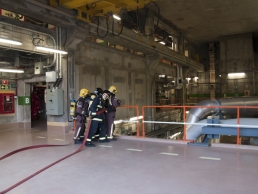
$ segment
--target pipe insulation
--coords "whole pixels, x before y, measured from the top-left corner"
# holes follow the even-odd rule
[[[207,123],[207,119],[203,119],[205,120],[197,121],[197,125],[192,125],[187,131],[186,138],[188,140],[192,140],[196,141],[202,134],[202,126],[198,125],[199,124],[202,123]],[[241,130],[245,130],[245,128],[252,128],[252,126],[258,126],[258,122],[257,118],[240,118],[240,125],[246,125],[250,125],[250,127],[246,126],[241,126],[240,129]],[[219,121],[222,126],[220,127],[223,128],[223,124],[228,125],[237,125],[237,119],[228,119],[226,120],[221,120]],[[224,126],[225,129],[228,126]],[[258,128],[254,128],[257,129],[258,131]],[[221,135],[223,135],[222,133]]]
[[[215,106],[258,106],[258,98],[250,97],[244,97],[240,98],[224,98],[217,100],[205,100],[198,103],[194,106],[207,106],[204,108],[192,108],[189,112],[187,116],[186,123],[195,123],[200,120],[207,118],[207,116],[221,112],[222,115],[236,115],[237,113],[237,109],[235,108],[210,108],[208,107]],[[240,111],[240,116],[253,116],[257,114],[258,114],[258,109],[247,109],[241,108]],[[192,126],[191,125],[187,125],[187,129],[188,129]]]
[[[223,115],[236,115],[237,113],[237,109],[235,108],[220,108],[219,106],[258,106],[258,98],[250,97],[244,97],[240,98],[224,98],[217,100],[206,100],[202,101],[195,105],[196,106],[207,106],[204,108],[192,108],[187,116],[186,123],[188,123],[187,126],[187,132],[186,137],[188,140],[192,140],[196,141],[198,138],[202,133],[202,127],[198,125],[194,125],[194,123],[207,123],[207,116],[214,114],[218,114],[219,112]],[[253,116],[258,114],[258,109],[252,108],[254,109],[247,109],[241,108],[240,111],[240,117]],[[252,125],[258,125],[258,121],[257,118],[240,118],[240,123],[241,125],[245,124]],[[225,120],[220,120],[221,125],[222,124],[235,124],[237,123],[237,119],[229,119]],[[212,106],[217,106],[219,107],[217,108],[208,108]],[[254,138],[255,141],[258,138]]]

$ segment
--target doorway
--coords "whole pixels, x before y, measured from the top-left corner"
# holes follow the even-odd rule
[[[31,128],[43,129],[47,129],[47,118],[46,111],[45,96],[46,82],[37,82],[35,83],[31,83],[30,87],[31,87]]]

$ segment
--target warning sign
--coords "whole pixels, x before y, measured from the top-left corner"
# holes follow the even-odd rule
[[[0,90],[10,90],[11,89],[11,85],[2,85],[4,84],[0,85]]]

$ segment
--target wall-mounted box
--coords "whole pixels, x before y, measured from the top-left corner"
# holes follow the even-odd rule
[[[14,91],[0,91],[0,114],[10,114],[15,112],[14,99]]]
[[[46,82],[56,82],[57,76],[57,72],[53,71],[49,72],[46,72]]]
[[[34,74],[36,75],[40,75],[45,74],[46,70],[47,69],[43,68],[46,64],[46,62],[36,62],[34,65]]]
[[[64,97],[63,90],[61,89],[46,89],[46,114],[49,115],[63,115],[64,113]]]

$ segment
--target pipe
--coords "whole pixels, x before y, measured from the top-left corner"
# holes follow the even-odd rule
[[[51,67],[55,64],[57,56],[56,58],[56,55],[58,54],[54,53],[54,58],[51,64],[49,65],[43,66],[43,68],[47,68]]]
[[[70,103],[73,99],[71,93],[70,94],[69,79],[70,73],[71,73],[68,68],[69,68],[69,56],[67,56],[66,60],[67,58],[66,64],[67,62],[67,71],[66,69],[67,73],[67,77],[66,78],[67,82],[66,86],[67,86],[66,90],[67,88],[66,92],[67,90],[67,118],[68,122],[72,122],[74,120],[70,120],[70,114],[69,116],[70,108],[69,110],[70,106]],[[73,61],[74,57],[74,53],[72,53],[72,57],[71,61]],[[69,97],[68,95],[69,93]],[[70,96],[70,100],[69,98]]]
[[[154,91],[153,93],[154,90],[155,76],[154,76],[151,86],[151,101],[152,105],[151,103],[152,106],[156,104],[155,102],[154,104]],[[154,109],[152,109],[152,120],[154,120]]]
[[[186,139],[188,140],[192,140],[196,141],[202,134],[202,127],[199,126],[201,125],[192,125],[191,128],[189,128],[186,135]],[[240,124],[243,125],[250,125],[257,126],[257,118],[240,118]],[[230,125],[237,125],[237,118],[235,119],[219,120],[219,122],[221,125],[225,124]],[[207,123],[207,119],[202,120],[195,123],[201,124],[199,123]],[[241,130],[245,130],[243,129],[248,128],[248,126],[243,126],[242,125]],[[223,129],[223,126],[221,126],[222,127]],[[258,128],[256,128],[257,129],[258,131]],[[253,138],[256,139],[258,138]],[[204,124],[203,126],[205,126]]]
[[[59,69],[59,78],[61,78],[60,82],[62,79],[62,56],[63,55],[59,54],[59,65],[58,63]],[[59,46],[58,44],[59,48],[60,49],[61,49],[62,43],[62,28],[61,27],[57,27],[59,28],[58,40],[59,38]]]
[[[187,116],[186,122],[189,123],[196,123],[198,121],[203,119],[212,114],[220,112],[219,111],[219,109],[211,108],[208,107],[213,106],[220,106],[220,105],[219,101],[215,100],[204,100],[195,105],[196,106],[205,106],[208,108],[192,108],[189,112]],[[187,124],[187,129],[191,127],[192,125]]]
[[[210,109],[209,106],[258,106],[258,98],[246,97],[242,97],[244,98],[232,98],[230,99],[224,98],[217,100],[205,100],[198,103],[194,106],[207,106],[207,108],[192,108],[189,113],[186,122],[189,123],[194,123],[205,118],[209,115],[216,113],[219,113],[219,111],[224,115],[233,115],[237,112],[236,108],[228,109],[230,108],[223,108],[213,109],[215,108]],[[241,109],[241,114],[248,115],[250,115],[257,114],[257,110],[253,109],[245,109]]]
[[[206,100],[202,101],[195,105],[196,106],[207,106],[207,108],[192,108],[189,113],[186,120],[186,123],[196,123],[200,120],[204,119],[208,116],[212,114],[221,112],[221,114],[226,115],[236,115],[237,111],[236,107],[231,109],[229,108],[209,108],[209,106],[258,106],[258,98],[252,98],[244,97],[242,98],[237,98],[227,99],[223,98],[218,100]],[[188,133],[189,134],[195,133],[197,134],[193,136],[198,136],[199,133],[197,131],[199,130],[196,130],[196,126],[191,126],[193,125],[189,124],[187,126],[187,140],[189,137]],[[242,115],[253,115],[257,114],[257,110],[255,109],[241,109],[240,111]],[[194,140],[192,139],[190,138],[190,140]]]
[[[54,45],[56,45],[56,42],[53,36],[52,35],[41,32],[40,33],[41,34],[42,34],[50,37],[53,41]],[[56,54],[54,54],[54,58],[51,64],[47,66],[43,66],[43,68],[48,68],[54,65],[54,64],[56,60]],[[31,32],[39,33],[40,32],[32,30],[29,30],[26,28],[14,26],[17,28],[23,29],[23,30]],[[15,48],[11,48],[18,51],[28,52],[28,51],[21,49]],[[11,26],[11,27],[15,25],[11,25],[7,23],[1,22],[0,23],[1,24]],[[4,48],[10,48],[5,46],[4,46],[0,46]],[[30,35],[32,34],[27,34]]]
[[[177,64],[177,73],[176,77],[177,75],[176,84],[176,89],[181,89],[183,85],[182,82],[182,76],[183,78],[182,73],[182,67],[181,66]],[[179,83],[179,81],[181,78],[181,83]]]
[[[48,68],[52,67],[55,63],[57,64],[59,63],[56,63],[57,59],[57,53],[54,53],[54,58],[51,64],[49,65],[43,66],[43,68]],[[56,42],[54,38],[51,36],[52,39],[54,43],[54,47],[55,46],[59,43],[57,42]],[[57,39],[58,41],[58,32],[57,34],[58,31],[58,26],[56,31],[57,31],[56,33]]]
[[[59,55],[60,54],[56,53],[56,62],[55,71],[58,72],[58,79],[59,77]],[[58,50],[59,42],[59,27],[56,27],[56,46]]]
[[[253,94],[252,95],[254,96],[256,92],[256,88],[255,79],[255,63],[254,65],[255,57],[253,53],[253,64],[252,62],[253,66],[253,72],[252,70],[253,76]]]

